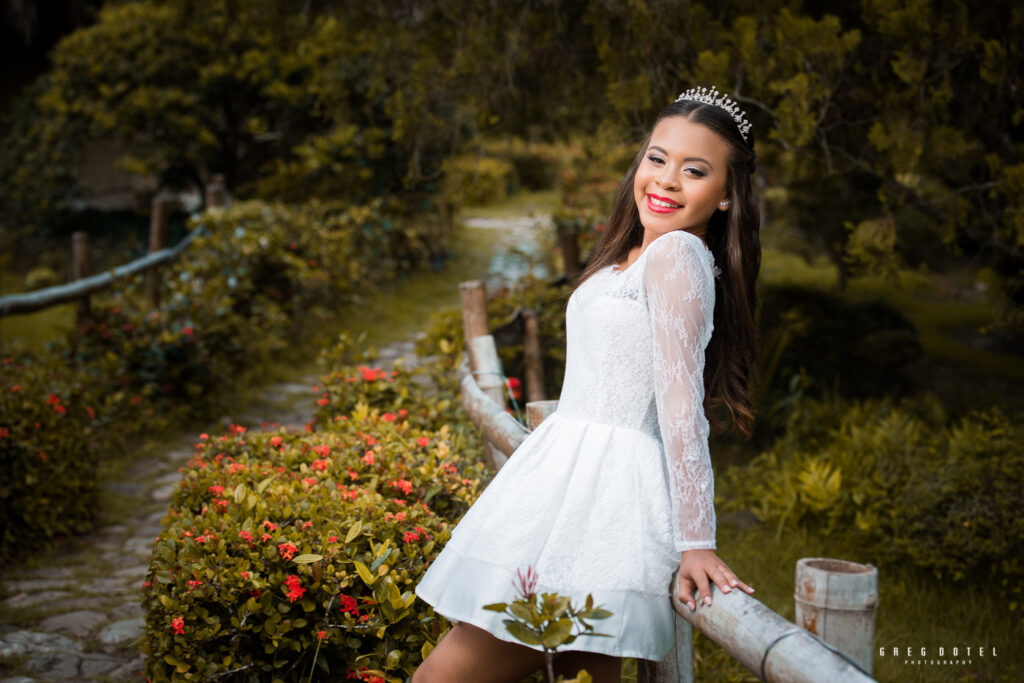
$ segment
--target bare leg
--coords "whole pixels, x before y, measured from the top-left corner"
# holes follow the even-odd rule
[[[594,683],[620,683],[622,662],[620,658],[604,654],[581,651],[568,651],[555,655],[555,673],[569,679],[575,678],[580,669],[584,669],[593,677]]]
[[[516,683],[544,665],[543,653],[524,646],[498,639],[486,631],[466,623],[457,623],[439,642],[413,675],[413,683],[450,683],[456,681],[471,681],[475,683]]]

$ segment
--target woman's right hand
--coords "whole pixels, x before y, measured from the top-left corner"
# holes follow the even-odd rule
[[[712,605],[710,586],[711,581],[724,593],[730,593],[732,588],[739,588],[751,595],[755,589],[740,580],[712,549],[696,549],[682,552],[678,573],[677,588],[679,599],[692,610],[696,609],[694,589],[698,590],[706,605]]]

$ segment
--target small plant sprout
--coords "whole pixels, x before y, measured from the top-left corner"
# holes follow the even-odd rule
[[[611,616],[611,612],[594,606],[592,595],[587,595],[583,609],[572,605],[570,597],[552,593],[537,594],[538,574],[534,568],[528,566],[525,572],[517,569],[516,578],[512,582],[517,599],[510,603],[497,603],[485,605],[484,609],[507,614],[510,618],[503,621],[509,633],[524,644],[542,647],[545,657],[545,672],[547,683],[557,683],[554,674],[554,656],[559,647],[573,643],[578,637],[585,636],[609,637],[608,634],[596,633],[588,620],[604,619]],[[587,672],[581,671],[576,680],[580,683],[585,683],[593,680]]]

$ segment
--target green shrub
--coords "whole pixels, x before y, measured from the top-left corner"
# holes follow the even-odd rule
[[[147,674],[155,680],[203,680],[232,671],[233,680],[302,680],[316,666],[318,675],[341,679],[353,671],[403,681],[442,634],[443,620],[427,608],[420,612],[412,590],[478,492],[483,473],[474,429],[418,430],[401,416],[360,405],[349,415],[339,415],[312,433],[246,432],[237,426],[221,437],[204,439],[186,468],[156,546],[145,587],[146,629],[143,650],[147,655]]]
[[[49,544],[54,538],[87,531],[96,501],[95,473],[100,456],[106,450],[96,431],[106,407],[83,389],[82,377],[73,371],[55,364],[45,365],[28,353],[5,356],[0,363],[0,525],[0,560],[15,559]]]
[[[291,340],[337,309],[338,304],[355,299],[363,288],[392,279],[430,259],[439,247],[430,216],[418,217],[416,227],[408,227],[402,211],[379,200],[365,207],[344,207],[313,202],[298,207],[249,201],[194,218],[190,228],[205,227],[181,257],[163,269],[161,307],[150,311],[141,275],[123,280],[114,292],[115,303],[107,307],[94,306],[91,322],[41,353],[3,351],[12,361],[3,373],[3,414],[0,425],[9,435],[0,442],[0,465],[6,473],[0,494],[5,514],[0,557],[23,552],[26,542],[89,529],[94,515],[95,451],[111,455],[135,435],[157,431],[175,423],[207,417]],[[69,463],[76,463],[65,484],[46,484],[61,495],[54,500],[37,479],[37,471],[52,481]],[[54,419],[42,398],[56,394],[76,419]],[[83,405],[97,413],[86,426],[79,422]],[[26,394],[11,396],[10,386],[25,386]],[[36,500],[59,501],[40,512]],[[47,454],[47,464],[33,461],[41,450]]]
[[[442,194],[448,202],[455,206],[468,205],[479,205],[502,200],[517,189],[518,181],[513,164],[508,160],[470,154],[447,158],[442,165],[444,176],[442,184]]]
[[[827,536],[840,533],[848,547],[858,549],[864,560],[879,563],[910,562],[948,581],[985,580],[1006,596],[1011,610],[1020,609],[1024,526],[1018,513],[1024,505],[1024,427],[995,409],[969,413],[953,423],[937,400],[929,396],[913,399],[803,401],[795,408],[786,432],[773,447],[746,466],[729,468],[720,479],[719,491],[726,509],[750,509],[757,518],[781,531],[785,526]]]
[[[543,144],[528,144],[520,138],[505,140],[486,140],[481,145],[486,156],[507,160],[514,168],[516,177],[523,188],[530,190],[546,190],[554,187],[561,163],[559,151],[554,146]]]
[[[25,288],[30,291],[44,288],[60,284],[60,278],[54,270],[45,266],[40,266],[29,271],[25,278]]]
[[[912,370],[922,351],[914,325],[893,307],[882,301],[854,302],[836,294],[803,287],[761,285],[760,290],[759,334],[761,339],[761,362],[757,397],[759,443],[765,443],[778,436],[791,402],[805,394],[818,398],[830,391],[845,397],[865,398],[909,394],[913,389]]]

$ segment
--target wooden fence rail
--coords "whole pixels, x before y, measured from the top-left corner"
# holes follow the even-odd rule
[[[160,294],[159,279],[156,272],[157,267],[172,260],[185,250],[202,228],[195,229],[173,247],[165,248],[168,212],[171,202],[162,198],[156,198],[152,204],[149,240],[149,252],[146,256],[89,277],[87,233],[79,231],[72,235],[73,269],[73,282],[24,293],[0,296],[0,317],[36,312],[57,305],[77,300],[77,320],[79,325],[88,319],[90,311],[89,297],[93,293],[109,287],[117,280],[141,272],[147,272],[147,291],[153,308],[159,307]],[[206,208],[220,208],[230,205],[231,198],[226,189],[222,175],[215,174],[206,189]]]
[[[841,615],[854,610],[870,620],[870,628],[864,628],[863,618],[853,640],[846,631],[830,644],[811,631],[788,621],[756,599],[737,589],[726,594],[713,587],[713,603],[692,611],[678,600],[675,574],[666,589],[676,615],[676,649],[662,662],[639,667],[640,682],[645,683],[689,683],[693,682],[691,627],[695,627],[725,650],[761,680],[775,682],[810,683],[867,683],[874,680],[867,672],[871,669],[874,609],[877,602],[877,572],[874,584],[858,579],[860,606],[850,606],[850,595],[844,595],[845,603],[836,610]],[[462,402],[470,418],[481,431],[485,441],[507,459],[538,424],[557,408],[557,401],[532,401],[527,403],[528,427],[522,424],[505,411],[502,394],[485,391],[477,380],[482,366],[488,368],[482,376],[496,374],[502,378],[495,342],[496,337],[507,336],[507,328],[487,335],[482,283],[473,281],[459,285],[461,290],[474,292],[470,297],[463,296],[465,325],[475,336],[467,338],[467,352],[456,368]],[[875,569],[867,565],[854,565],[853,573],[862,575]],[[838,650],[834,645],[839,645],[855,656],[859,662]],[[524,348],[533,347],[537,340],[526,338]],[[828,640],[838,635],[822,632]],[[839,566],[844,562],[825,560]],[[492,464],[499,468],[504,460]]]

